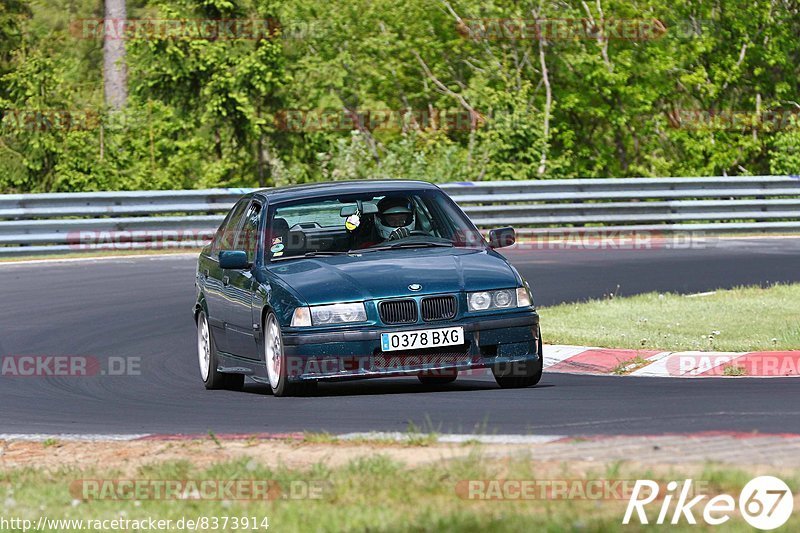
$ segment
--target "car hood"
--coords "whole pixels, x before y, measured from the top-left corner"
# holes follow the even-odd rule
[[[515,287],[519,285],[518,275],[502,256],[490,250],[451,248],[417,248],[364,253],[359,256],[338,256],[290,260],[269,265],[268,270],[296,292],[307,304],[321,304],[337,302],[389,298],[400,296],[494,289]],[[414,283],[422,286],[421,290],[412,292],[409,288]]]

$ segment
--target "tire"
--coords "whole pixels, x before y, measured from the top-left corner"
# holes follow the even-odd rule
[[[458,372],[454,371],[451,373],[445,373],[440,371],[435,374],[437,375],[425,374],[421,374],[417,376],[420,382],[425,385],[444,385],[455,381],[458,376]]]
[[[244,384],[245,376],[241,374],[226,374],[218,371],[218,359],[216,346],[213,337],[212,331],[209,326],[205,312],[201,310],[197,318],[197,337],[198,359],[201,377],[207,390],[218,390],[222,389],[229,390],[242,391]]]
[[[513,375],[504,375],[500,368],[493,367],[492,370],[496,381],[501,388],[525,388],[535,386],[541,379],[543,371],[543,345],[541,337],[541,333],[539,330],[539,337],[537,346],[539,357],[537,363],[532,365],[527,364],[525,368],[526,374],[521,376]]]
[[[263,330],[263,355],[270,387],[275,397],[298,396],[312,393],[316,388],[316,381],[306,381],[292,382],[288,380],[288,365],[285,353],[280,326],[274,313],[269,312],[264,321]]]

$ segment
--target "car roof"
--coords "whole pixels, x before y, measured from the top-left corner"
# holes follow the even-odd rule
[[[424,190],[439,189],[436,185],[424,181],[412,180],[353,180],[306,184],[258,190],[253,193],[267,198],[270,203],[280,202],[326,196],[333,194],[355,194],[372,192],[379,194],[387,192],[413,189]]]

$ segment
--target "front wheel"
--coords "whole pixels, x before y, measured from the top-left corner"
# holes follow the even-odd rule
[[[501,388],[524,388],[533,386],[539,383],[541,379],[543,371],[543,345],[541,337],[541,333],[539,330],[537,347],[538,349],[538,360],[534,363],[525,362],[523,368],[518,364],[511,364],[509,368],[492,367],[492,371],[496,381]]]
[[[200,311],[197,320],[197,338],[198,358],[200,369],[200,373],[206,389],[211,390],[223,389],[239,391],[243,389],[245,376],[240,374],[226,374],[218,371],[218,359],[217,352],[212,332],[209,326],[205,311]]]
[[[288,362],[284,350],[281,331],[275,314],[270,311],[264,322],[264,356],[268,380],[274,396],[278,397],[302,395],[312,392],[316,386],[316,381],[289,382],[288,377]]]

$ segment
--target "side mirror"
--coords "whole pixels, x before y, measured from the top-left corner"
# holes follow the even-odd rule
[[[250,264],[247,257],[247,253],[244,251],[219,251],[219,263],[221,268],[235,270],[244,270],[250,268]]]
[[[513,227],[504,227],[490,230],[489,235],[489,244],[491,248],[501,248],[513,245],[516,241],[515,231]]]

